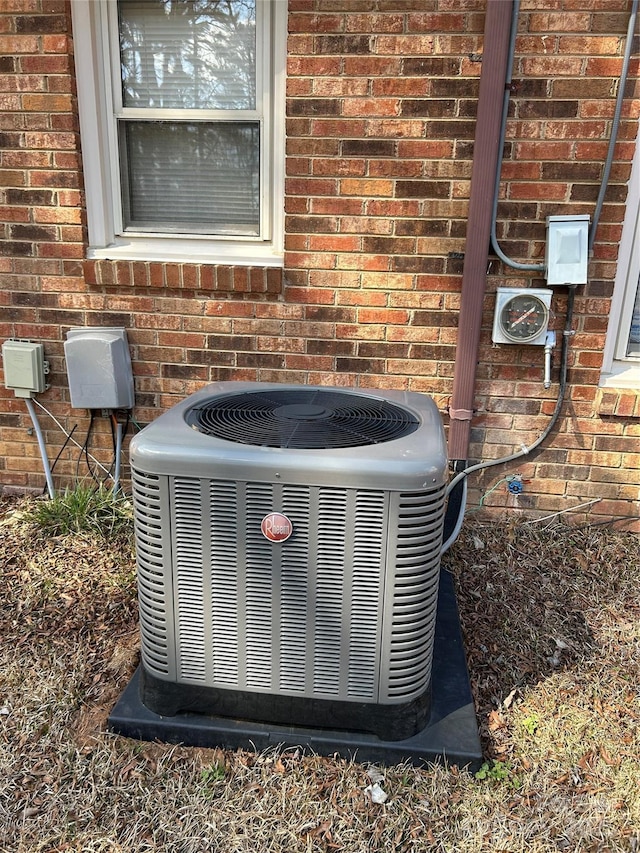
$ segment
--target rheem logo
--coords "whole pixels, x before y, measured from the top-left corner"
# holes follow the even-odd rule
[[[274,512],[267,515],[262,519],[261,526],[261,530],[265,538],[273,542],[284,542],[290,537],[293,531],[293,526],[288,517],[280,513]]]

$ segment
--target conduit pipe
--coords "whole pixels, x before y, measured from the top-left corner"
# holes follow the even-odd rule
[[[618,133],[628,74],[630,60],[633,47],[633,40],[640,2],[633,0],[632,6],[628,22],[623,60],[609,142],[599,193],[588,236],[588,250],[591,255],[608,185]],[[545,263],[522,263],[509,258],[502,250],[498,242],[496,231],[501,172],[501,162],[496,170],[496,179],[494,191],[491,233],[491,245],[494,252],[505,265],[520,271],[540,272],[545,270]],[[504,145],[511,89],[520,0],[513,0],[512,16],[513,20],[510,40],[501,124],[501,147]]]
[[[120,422],[116,422],[116,435],[114,455],[115,455],[115,465],[114,480],[112,492],[114,496],[118,493],[120,486],[121,463],[121,459],[123,439],[123,426]]]
[[[496,229],[502,166],[502,157],[496,169],[491,226],[491,245],[494,252],[501,261],[512,268],[523,271],[544,271],[545,263],[520,263],[508,257],[502,250],[498,242]],[[519,13],[520,9],[520,0],[513,0],[512,15],[512,21],[507,68],[504,90],[500,133],[501,149],[505,140],[511,90],[513,83],[512,79]]]
[[[502,159],[500,136],[501,118],[508,64],[513,4],[512,0],[488,0],[486,10],[483,58],[479,92],[464,262],[453,390],[450,407],[449,458],[454,461],[466,461],[468,450],[475,389],[475,379],[481,328],[491,230],[493,197],[497,169]]]
[[[42,432],[33,403],[30,397],[26,397],[25,402],[26,406],[32,421],[40,452],[42,460],[48,492],[51,499],[55,498],[55,492],[51,470],[46,450],[46,446]]]
[[[625,48],[621,73],[618,85],[618,89],[608,149],[599,191],[588,239],[588,251],[592,252],[596,234],[608,185],[611,168],[613,162],[615,146],[617,139],[629,68],[630,60],[633,48],[634,35],[639,9],[639,0],[633,0],[627,28]]]

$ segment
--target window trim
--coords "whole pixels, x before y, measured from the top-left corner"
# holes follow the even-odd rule
[[[600,387],[629,388],[640,391],[640,359],[634,356],[625,356],[631,327],[633,304],[640,274],[640,120],[635,152],[629,183],[625,217],[619,248],[617,268],[611,305],[600,383]]]
[[[271,197],[263,198],[263,237],[232,237],[221,235],[185,234],[158,235],[129,231],[121,233],[121,214],[119,202],[120,179],[113,91],[113,71],[109,53],[116,0],[71,0],[78,101],[89,242],[87,253],[88,259],[100,259],[204,263],[247,266],[282,267],[284,262],[284,196],[285,80],[287,3],[257,0],[258,4],[270,2],[269,55],[264,57],[261,68],[271,65],[269,75],[274,84],[270,87],[264,73],[259,74],[264,113],[271,118],[266,124],[265,140],[267,157],[262,157],[262,191]]]

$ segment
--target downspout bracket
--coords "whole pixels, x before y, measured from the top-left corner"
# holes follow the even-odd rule
[[[451,419],[461,421],[471,421],[474,413],[473,410],[463,409],[455,409],[450,407],[448,411]]]

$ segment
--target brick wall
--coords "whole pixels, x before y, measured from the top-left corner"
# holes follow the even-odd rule
[[[50,389],[38,398],[65,427],[84,437],[87,413],[70,409],[62,345],[68,328],[89,324],[127,327],[136,377],[136,421],[145,424],[183,396],[216,379],[242,379],[416,390],[433,395],[445,419],[452,384],[478,88],[482,59],[485,0],[290,0],[287,84],[286,250],[284,270],[84,260],[84,218],[69,9],[65,0],[5,0],[0,11],[0,271],[1,337],[26,337],[43,342],[51,366]],[[523,0],[497,234],[506,253],[521,260],[541,260],[547,214],[593,213],[606,150],[630,2]],[[637,57],[632,66],[616,157],[587,286],[578,291],[570,362],[568,399],[557,432],[533,461],[489,469],[474,479],[471,504],[552,513],[593,500],[590,516],[637,518],[640,477],[640,395],[597,389],[640,102]],[[492,347],[490,335],[495,287],[545,282],[516,274],[490,258],[470,458],[497,458],[531,442],[544,427],[553,408],[557,384],[544,391],[540,347]],[[23,403],[0,388],[1,484],[41,488],[44,476]],[[88,473],[76,447],[66,447],[55,467],[57,484]],[[108,460],[112,441],[107,420],[99,420],[91,440],[91,450]],[[50,458],[59,453],[64,437],[56,424],[41,412]],[[553,327],[561,330],[567,295],[559,288],[553,303]],[[524,494],[511,497],[502,478],[518,473],[524,478]]]

